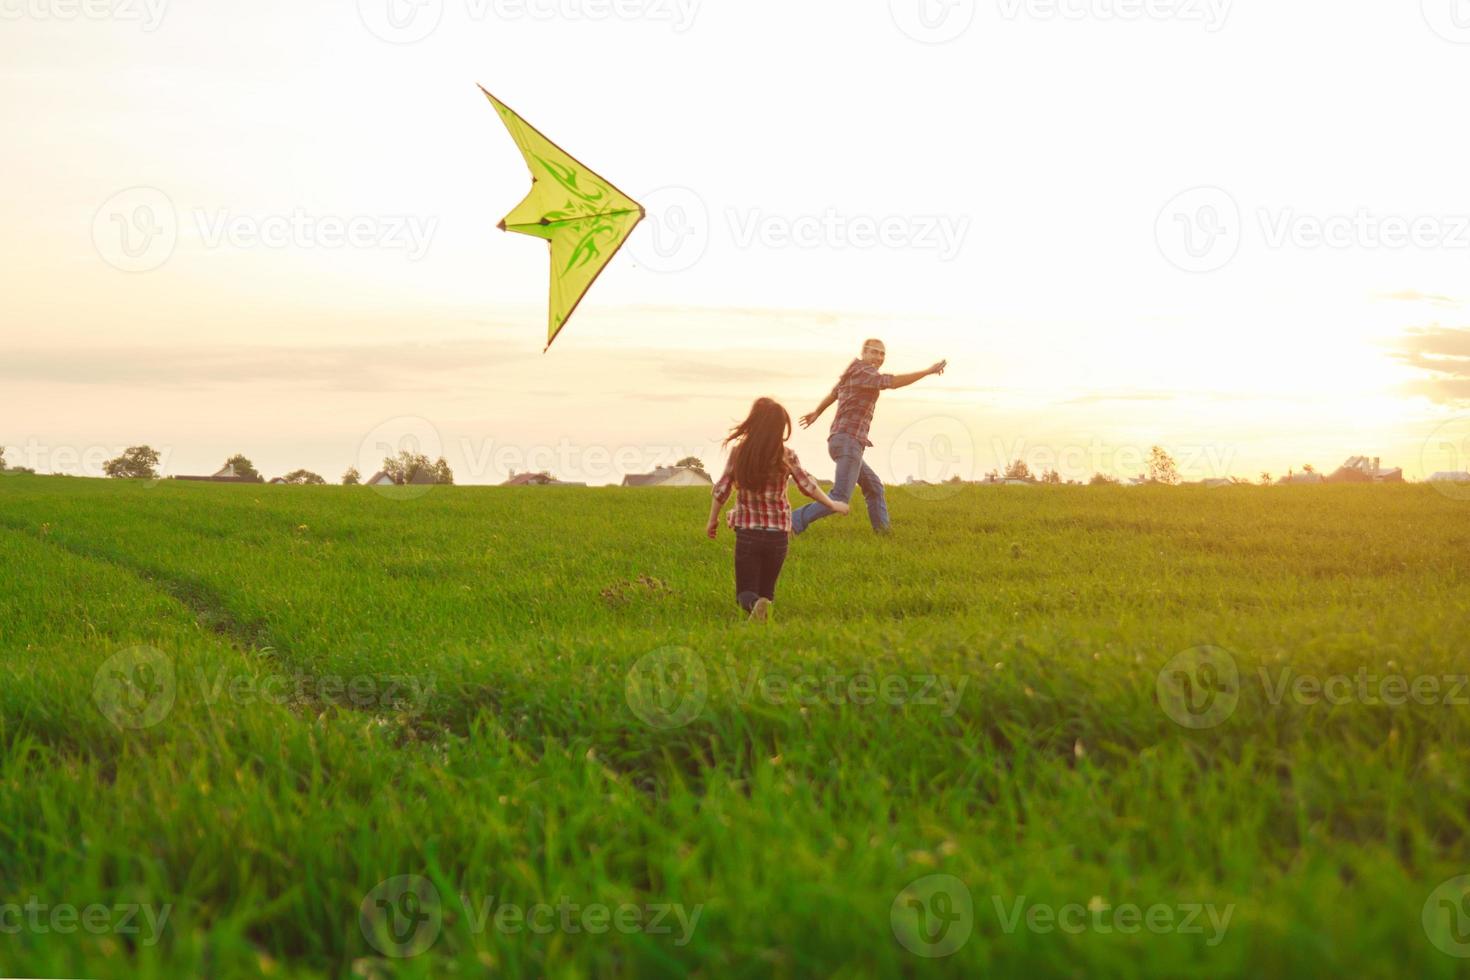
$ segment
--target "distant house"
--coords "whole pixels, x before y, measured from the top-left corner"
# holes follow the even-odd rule
[[[1404,482],[1402,468],[1385,468],[1380,465],[1381,461],[1379,457],[1353,456],[1327,478],[1328,482],[1338,483],[1395,482],[1400,483]]]
[[[287,481],[282,477],[276,477],[269,481],[269,485],[287,485]]]
[[[1439,482],[1470,483],[1470,472],[1462,471],[1441,471],[1433,474],[1427,478],[1428,482]]]
[[[574,483],[557,480],[549,474],[543,473],[528,473],[514,474],[506,481],[500,485],[504,487],[535,486],[586,486],[586,483]]]
[[[202,482],[252,483],[260,483],[264,481],[258,475],[251,477],[237,475],[232,462],[213,475],[207,476],[191,476],[185,475],[173,477],[173,479],[180,480]]]
[[[371,477],[362,483],[366,486],[392,486],[396,485],[395,481],[384,471],[378,471]]]
[[[668,487],[711,486],[713,482],[707,474],[689,467],[670,466],[657,468],[650,474],[631,474],[624,477],[622,487]]]

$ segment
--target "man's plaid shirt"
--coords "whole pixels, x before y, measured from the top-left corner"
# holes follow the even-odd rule
[[[762,529],[790,532],[792,512],[787,494],[789,480],[794,479],[801,492],[812,499],[816,499],[819,489],[810,475],[801,467],[797,455],[788,448],[785,452],[785,475],[765,486],[754,488],[739,487],[736,505],[727,515],[728,526],[734,529]],[[721,506],[728,500],[735,485],[735,453],[732,453],[722,476],[711,490],[715,499]]]
[[[852,436],[866,447],[872,447],[868,435],[880,391],[892,387],[894,379],[893,374],[885,374],[858,358],[845,370],[832,392],[837,401],[837,410],[830,434],[844,433]]]

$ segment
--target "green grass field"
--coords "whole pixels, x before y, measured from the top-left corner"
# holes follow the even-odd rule
[[[1470,505],[1424,487],[968,488],[937,501],[890,490],[896,533],[878,540],[860,516],[829,520],[793,544],[771,626],[742,623],[732,602],[731,537],[702,538],[708,494],[698,490],[438,488],[415,500],[364,489],[144,484],[11,476],[0,485],[0,976],[277,976],[1048,976],[1465,975],[1470,907],[1456,878],[1470,873]]]

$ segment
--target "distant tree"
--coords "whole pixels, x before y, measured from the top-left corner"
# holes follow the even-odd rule
[[[699,458],[692,456],[688,456],[676,462],[675,467],[688,468],[698,472],[703,475],[707,475],[704,465]]]
[[[341,482],[343,486],[356,486],[361,484],[361,475],[356,467],[349,467],[342,477]]]
[[[1315,469],[1313,465],[1309,463],[1303,465],[1303,469],[1306,474],[1311,474],[1315,473]]]
[[[1060,473],[1054,469],[1049,469],[1044,471],[1040,479],[1041,483],[1057,485],[1062,484],[1062,479]]]
[[[127,448],[119,457],[104,463],[104,473],[111,478],[136,479],[156,479],[158,475],[156,468],[160,459],[160,453],[145,445]]]
[[[427,475],[433,483],[446,484],[453,484],[454,480],[452,472],[446,460],[442,457],[433,463],[423,454],[403,450],[395,457],[385,457],[383,464],[383,472],[399,485],[411,483],[421,474]]]
[[[319,474],[303,469],[298,469],[283,477],[285,483],[292,485],[324,485],[326,481]]]
[[[1155,445],[1151,449],[1147,463],[1148,475],[1150,482],[1168,485],[1177,485],[1180,481],[1176,462],[1168,452],[1159,446]]]
[[[1031,472],[1029,467],[1024,460],[1019,458],[1009,464],[1005,471],[1005,477],[1008,479],[1031,479]]]
[[[1120,481],[1115,477],[1098,472],[1089,481],[1090,485],[1118,485]]]
[[[985,475],[985,482],[999,482],[1001,478],[1000,473],[998,469],[993,469]]]
[[[1259,481],[1261,485],[1269,485],[1272,481],[1272,477],[1270,473],[1266,471],[1262,471],[1260,475]]]
[[[6,468],[5,460],[4,458],[5,448],[2,446],[0,446],[0,472],[3,472]]]
[[[260,475],[251,460],[241,454],[236,454],[225,461],[225,467],[233,466],[236,476],[251,480],[260,480]]]

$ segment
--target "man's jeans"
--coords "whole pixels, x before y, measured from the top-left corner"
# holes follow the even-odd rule
[[[863,461],[864,445],[854,437],[844,433],[834,433],[828,439],[829,456],[837,463],[834,485],[829,495],[834,501],[850,502],[854,487],[861,487],[867,506],[870,521],[875,531],[885,534],[890,528],[883,483],[874,470]],[[800,534],[813,523],[834,513],[822,504],[813,502],[793,511],[793,532]]]

